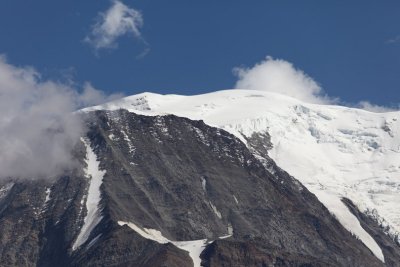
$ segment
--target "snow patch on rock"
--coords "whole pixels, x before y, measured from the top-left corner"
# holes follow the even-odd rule
[[[95,153],[90,146],[89,142],[84,139],[81,139],[86,148],[86,162],[87,166],[85,169],[85,173],[90,182],[86,200],[86,207],[87,213],[84,219],[84,223],[81,229],[79,234],[74,243],[72,249],[75,250],[87,241],[92,231],[101,220],[103,217],[101,214],[100,207],[101,193],[100,189],[103,179],[105,171],[99,169],[100,162],[99,162]]]
[[[177,247],[188,252],[193,261],[195,267],[200,267],[201,261],[200,254],[204,249],[207,243],[207,239],[196,240],[188,241],[172,241],[163,236],[160,231],[154,229],[142,228],[131,222],[118,221],[119,226],[126,225],[128,226],[137,233],[143,237],[161,244],[172,243]]]
[[[45,206],[50,200],[51,188],[50,187],[46,188],[45,194],[46,192],[45,201]]]
[[[8,193],[14,185],[14,183],[10,182],[12,183],[8,183],[0,188],[0,199],[5,198],[3,197],[7,196]]]
[[[202,188],[205,193],[206,191],[206,181],[205,177],[202,176],[201,179]]]
[[[212,209],[216,216],[220,219],[222,219],[222,215],[221,212],[219,212],[215,205],[210,201],[209,202],[209,203]]]

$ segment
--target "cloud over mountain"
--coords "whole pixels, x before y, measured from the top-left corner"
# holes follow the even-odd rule
[[[64,84],[49,80],[43,80],[38,72],[30,67],[17,67],[8,63],[4,56],[0,56],[0,179],[9,177],[20,178],[47,178],[61,174],[64,170],[73,167],[75,163],[71,154],[72,150],[79,140],[84,130],[83,125],[79,117],[72,114],[76,109],[83,106],[97,104],[111,99],[103,93],[95,89],[89,84],[84,84],[80,94],[77,89]]]
[[[234,88],[243,89],[248,89],[274,92],[286,95],[311,103],[321,103],[325,104],[334,102],[334,100],[325,95],[320,85],[309,76],[301,70],[294,67],[292,63],[281,59],[275,59],[271,57],[266,57],[266,59],[256,64],[252,68],[244,67],[238,67],[234,68],[234,73],[238,78]]]

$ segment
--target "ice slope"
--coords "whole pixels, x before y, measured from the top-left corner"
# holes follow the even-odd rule
[[[87,213],[84,219],[84,223],[82,227],[78,236],[73,245],[73,250],[75,250],[87,241],[92,231],[101,220],[102,216],[99,209],[101,197],[101,193],[100,189],[105,171],[99,169],[99,162],[96,155],[86,140],[82,139],[82,141],[86,148],[86,158],[87,168],[85,169],[85,173],[90,182],[86,199],[86,207]]]
[[[245,141],[242,135],[249,136],[254,132],[269,132],[273,146],[269,153],[279,166],[298,179],[325,204],[330,211],[335,214],[344,226],[360,238],[379,258],[383,259],[382,253],[372,238],[360,227],[358,221],[339,201],[343,196],[351,199],[360,209],[377,217],[383,225],[390,227],[388,234],[395,235],[400,231],[400,180],[400,112],[374,113],[363,110],[340,106],[309,104],[290,97],[268,92],[234,89],[194,96],[164,95],[145,93],[131,96],[102,105],[85,109],[86,110],[104,109],[113,110],[122,108],[145,115],[157,115],[172,114],[198,120],[204,120],[207,124],[225,129]]]

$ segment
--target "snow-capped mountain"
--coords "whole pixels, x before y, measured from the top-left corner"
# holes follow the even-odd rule
[[[398,204],[400,200],[400,112],[374,113],[363,110],[339,106],[310,104],[285,96],[268,92],[234,89],[194,96],[166,95],[147,93],[131,96],[99,106],[93,107],[85,110],[107,109],[113,110],[122,108],[134,112],[146,115],[159,115],[172,114],[196,120],[202,120],[209,125],[221,128],[235,135],[244,142],[255,133],[268,133],[271,137],[272,146],[267,153],[281,168],[287,171],[301,182],[337,217],[344,227],[356,235],[381,259],[382,253],[374,240],[361,226],[357,219],[346,207],[340,199],[345,198],[351,199],[360,210],[375,217],[390,235],[399,242],[398,235],[400,228],[400,211]]]
[[[161,95],[146,93],[125,98],[75,113],[86,126],[86,132],[73,150],[76,166],[59,177],[25,180],[3,177],[0,181],[0,266],[140,266],[147,267],[168,266],[177,267],[186,266],[207,267],[232,266],[400,266],[400,248],[395,236],[398,230],[396,203],[398,196],[396,185],[398,137],[398,113],[377,114],[343,107],[310,105],[281,95],[245,90],[229,90],[196,96]]]

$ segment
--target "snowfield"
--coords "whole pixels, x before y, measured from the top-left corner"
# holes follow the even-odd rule
[[[376,113],[340,106],[309,104],[290,97],[268,92],[234,89],[194,96],[164,95],[145,93],[131,96],[102,105],[84,109],[86,111],[99,109],[112,110],[123,108],[139,114],[150,115],[159,115],[172,114],[196,120],[203,120],[207,124],[227,130],[245,142],[243,136],[250,136],[255,132],[269,132],[273,146],[269,153],[278,165],[303,183],[338,219],[344,227],[360,238],[378,258],[384,261],[382,251],[370,235],[364,231],[357,220],[339,200],[343,197],[349,198],[363,211],[374,216],[385,226],[389,227],[388,234],[396,238],[400,230],[400,161],[400,112]]]

